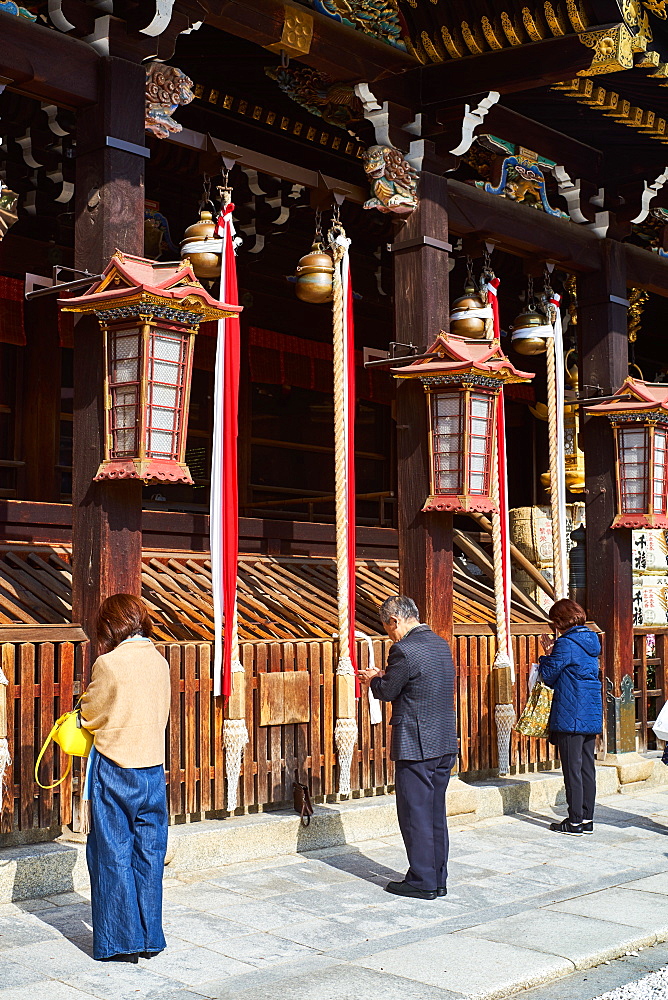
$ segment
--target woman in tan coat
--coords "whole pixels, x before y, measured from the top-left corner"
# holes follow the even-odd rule
[[[102,602],[96,627],[101,654],[93,664],[91,682],[81,701],[82,724],[94,734],[94,746],[87,766],[92,828],[87,840],[87,860],[91,882],[93,933],[93,956],[96,960],[137,961],[139,956],[150,957],[166,947],[162,926],[162,883],[168,824],[164,770],[165,734],[170,702],[169,666],[150,640],[152,626],[146,605],[137,597],[119,593]]]

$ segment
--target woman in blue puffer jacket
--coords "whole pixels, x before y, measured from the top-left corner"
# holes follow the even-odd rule
[[[555,627],[555,636],[542,635],[541,641],[545,654],[539,658],[540,675],[545,684],[554,689],[550,718],[550,740],[557,745],[562,766],[569,816],[561,822],[551,824],[550,829],[557,832],[575,835],[593,832],[593,819],[596,791],[596,780],[594,756],[596,735],[602,733],[602,691],[599,673],[600,640],[598,635],[585,626],[585,612],[576,602],[564,598],[553,605],[548,616]]]

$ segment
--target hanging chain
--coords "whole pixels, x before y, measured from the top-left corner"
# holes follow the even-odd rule
[[[319,207],[315,211],[315,222],[314,243],[318,243],[322,244],[323,240],[322,225],[322,213]]]
[[[535,302],[533,280],[533,276],[529,275],[527,279],[527,305],[528,309],[535,308],[536,303]]]
[[[208,174],[204,173],[203,176],[203,180],[202,197],[199,204],[200,212],[204,209],[206,205],[212,204],[210,192],[211,186],[211,179]]]
[[[475,280],[473,270],[473,259],[467,255],[466,260],[467,275],[468,283],[475,285]]]

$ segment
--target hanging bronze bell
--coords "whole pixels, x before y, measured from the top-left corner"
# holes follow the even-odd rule
[[[473,339],[481,339],[485,337],[486,327],[485,318],[473,315],[467,316],[466,313],[484,309],[485,305],[479,292],[470,280],[465,286],[463,295],[458,298],[452,303],[450,317],[450,332],[455,335]]]
[[[301,258],[296,268],[296,281],[295,285],[297,297],[303,301],[316,304],[328,302],[332,300],[334,266],[331,256],[327,253],[321,241],[315,238],[310,252]]]
[[[215,249],[207,250],[206,245],[209,241],[213,245],[219,245],[219,238],[214,236],[216,224],[210,211],[201,210],[199,221],[187,227],[181,245],[181,258],[188,257],[196,277],[200,279],[212,279],[221,275],[221,252]]]
[[[517,316],[511,327],[512,335],[512,346],[519,354],[528,355],[537,355],[547,352],[547,339],[552,333],[552,329],[546,317],[537,311],[535,307],[529,305]]]

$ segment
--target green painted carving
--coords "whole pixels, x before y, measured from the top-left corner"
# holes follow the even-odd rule
[[[305,0],[313,9],[347,26],[371,35],[386,43],[406,52],[406,45],[402,38],[407,32],[402,23],[398,8],[397,0]]]

